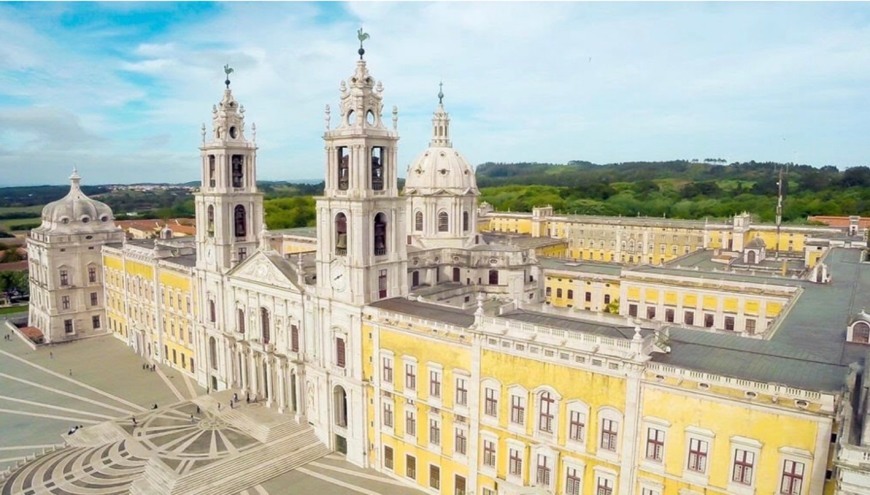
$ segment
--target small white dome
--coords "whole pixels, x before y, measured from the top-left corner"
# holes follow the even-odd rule
[[[464,195],[470,192],[477,193],[476,181],[473,169],[462,155],[454,149],[449,147],[430,147],[417,157],[408,168],[405,185],[405,194],[417,194],[421,195],[434,194],[444,191],[451,194]]]
[[[48,232],[55,231],[62,232],[67,231],[71,232],[111,230],[115,230],[113,213],[110,207],[104,203],[90,198],[80,190],[80,177],[75,170],[70,177],[71,185],[69,193],[64,197],[45,206],[42,211],[42,224],[37,230]]]

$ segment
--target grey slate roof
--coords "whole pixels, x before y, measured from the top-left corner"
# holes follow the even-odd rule
[[[467,328],[474,324],[474,316],[472,311],[465,311],[455,308],[409,300],[405,298],[392,298],[383,300],[370,304],[370,306],[408,315],[440,322]]]

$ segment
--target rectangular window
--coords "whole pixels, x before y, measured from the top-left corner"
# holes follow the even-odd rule
[[[489,388],[485,388],[485,407],[484,414],[489,415],[487,416],[497,417],[497,401],[496,390]]]
[[[465,378],[456,378],[456,401],[457,405],[467,406],[467,400],[468,392]]]
[[[583,441],[583,437],[585,425],[585,415],[578,411],[570,411],[568,436],[570,440],[581,442]]]
[[[441,379],[440,372],[436,370],[430,370],[430,389],[429,393],[431,397],[436,398],[441,398]]]
[[[69,296],[62,296],[61,299],[61,305],[63,310],[67,310],[70,309],[70,300]]]
[[[617,449],[618,423],[613,420],[604,418],[606,419],[602,419],[601,446],[602,449],[615,452]]]
[[[629,307],[629,316],[636,317],[637,317],[637,314],[638,308],[636,304],[630,304]]]
[[[746,319],[745,322],[745,329],[746,333],[750,335],[754,335],[756,330],[756,320],[754,319]]]
[[[440,470],[439,466],[430,463],[429,476],[429,484],[430,488],[436,489],[440,489]]]
[[[406,411],[406,419],[405,432],[407,435],[416,436],[416,422],[415,415],[414,411]]]
[[[650,306],[648,307],[647,308],[647,319],[655,319],[656,313],[656,308],[651,306]]]
[[[568,467],[566,471],[565,495],[580,495],[582,490],[582,481],[579,473],[576,468]]]
[[[430,418],[429,431],[429,443],[436,446],[440,445],[440,421],[435,418]]]
[[[555,401],[549,392],[542,392],[539,398],[539,430],[543,432],[552,433],[553,431],[553,424],[555,408]]]
[[[725,330],[730,331],[734,331],[734,325],[735,321],[734,317],[730,316],[725,316],[724,320],[724,324]]]
[[[95,329],[100,329],[101,327],[101,321],[100,316],[92,316],[92,328]]]
[[[591,302],[592,294],[591,292],[586,292],[585,295],[585,301],[587,302]]]
[[[382,357],[382,378],[383,382],[393,384],[393,363],[391,358],[387,357]]]
[[[299,353],[299,333],[297,325],[291,325],[291,351]]]
[[[393,470],[394,466],[393,448],[389,446],[384,446],[384,465],[386,469]]]
[[[551,469],[549,462],[549,458],[544,455],[538,454],[537,458],[536,481],[538,485],[546,487],[550,485]]]
[[[410,363],[405,363],[405,375],[406,379],[405,384],[405,388],[409,390],[416,390],[416,374],[415,365]]]
[[[712,314],[706,313],[708,314],[704,314],[704,326],[708,328],[709,328],[713,327],[714,323],[714,315]]]
[[[550,287],[546,287],[545,290],[545,295],[546,297],[550,297],[552,292],[552,288]]]
[[[694,312],[690,311],[686,311],[684,314],[684,323],[687,325],[693,325],[694,323]]]
[[[383,424],[385,427],[392,428],[394,423],[393,420],[393,408],[392,404],[388,402],[384,402],[383,407]]]
[[[702,473],[706,473],[708,450],[709,446],[707,441],[695,438],[691,438],[689,444],[689,452],[687,469],[695,472]]]
[[[454,449],[456,453],[464,455],[466,454],[467,446],[467,438],[465,430],[460,428],[455,428],[455,445]]]
[[[674,322],[675,318],[675,314],[674,309],[668,308],[666,308],[665,313],[665,321],[670,323]]]
[[[88,278],[90,283],[94,283],[97,281],[96,268],[92,266],[88,267]]]
[[[604,304],[609,304],[611,299],[609,294],[605,294],[604,297]]]
[[[802,487],[804,472],[804,464],[790,460],[785,460],[784,462],[780,493],[784,495],[800,495]]]
[[[466,495],[466,479],[459,475],[455,475],[455,481],[454,485],[455,487],[454,491],[454,495]]]
[[[416,479],[416,458],[410,455],[406,455],[406,476],[413,479]]]
[[[525,407],[525,401],[523,397],[516,395],[511,395],[511,412],[510,421],[515,424],[520,425],[524,425]]]
[[[733,482],[745,485],[752,485],[754,461],[755,454],[752,452],[736,448],[732,476],[732,480]]]
[[[345,346],[345,341],[341,338],[336,338],[336,365],[340,368],[345,368],[346,363]]]
[[[573,290],[569,289],[567,292],[567,298],[571,300],[573,300],[574,297]]]
[[[515,476],[522,476],[522,455],[520,451],[511,447],[509,450],[509,474]]]
[[[387,270],[383,269],[379,271],[378,284],[379,294],[379,298],[387,298]]]
[[[73,320],[71,319],[67,319],[65,320],[64,321],[64,332],[68,334],[73,333],[74,329],[73,328]]]
[[[60,285],[63,286],[68,286],[69,284],[69,278],[68,271],[64,269],[60,269]]]
[[[557,298],[562,298],[562,290],[561,288],[557,288],[556,295]]]
[[[597,483],[596,491],[596,495],[612,495],[613,491],[613,481],[607,478],[599,477]]]
[[[495,467],[496,461],[496,445],[494,441],[488,440],[485,439],[483,443],[483,465],[490,467]]]
[[[646,447],[646,459],[662,463],[663,457],[665,435],[664,431],[653,428],[648,428],[647,442]]]

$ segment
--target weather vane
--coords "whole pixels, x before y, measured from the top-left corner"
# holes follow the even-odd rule
[[[438,96],[439,100],[439,105],[442,105],[443,103],[443,96],[444,98],[443,89],[443,82],[439,82],[439,92],[437,96]]]
[[[226,75],[226,78],[225,83],[227,87],[228,88],[229,88],[230,82],[229,75],[235,71],[233,70],[235,69],[231,68],[228,64],[224,66],[224,71]]]
[[[363,46],[363,42],[371,37],[369,34],[364,32],[362,26],[358,31],[358,38],[360,42],[360,47],[358,51],[361,61],[365,52]]]

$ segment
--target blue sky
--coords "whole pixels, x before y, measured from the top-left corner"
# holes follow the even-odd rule
[[[210,121],[211,106],[221,98],[224,63],[234,67],[233,90],[245,107],[248,126],[257,123],[258,177],[267,181],[323,178],[323,108],[337,105],[339,82],[352,74],[356,57],[356,31],[361,24],[370,35],[366,55],[372,75],[385,85],[385,109],[399,106],[400,175],[428,143],[439,80],[443,80],[454,145],[475,165],[487,161],[594,162],[719,157],[729,160],[785,161],[843,167],[870,165],[870,3],[547,3],[539,2],[173,3],[0,3],[0,156],[0,185],[62,184],[76,165],[87,183],[176,182],[198,180],[200,126]]]

